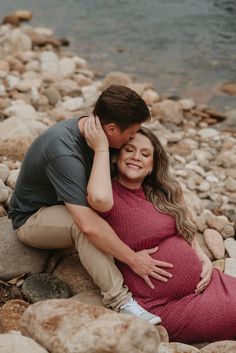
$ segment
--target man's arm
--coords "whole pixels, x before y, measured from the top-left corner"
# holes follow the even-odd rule
[[[98,215],[98,214],[88,207],[80,206],[72,204],[66,204],[66,206],[78,227],[97,248],[119,260],[125,263],[137,274],[144,279],[147,284],[152,288],[154,287],[150,280],[149,276],[165,282],[171,275],[166,271],[161,268],[163,267],[172,268],[171,264],[165,262],[152,259],[150,255],[158,250],[157,248],[135,252],[131,249],[123,242],[119,238],[107,222]]]

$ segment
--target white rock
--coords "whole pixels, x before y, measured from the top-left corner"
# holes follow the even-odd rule
[[[97,100],[99,95],[99,93],[95,85],[89,85],[81,87],[82,95],[85,101],[85,104],[88,106],[93,106]]]
[[[70,110],[68,111],[73,111],[78,110],[82,108],[84,104],[84,102],[83,98],[80,97],[68,99],[64,102],[62,103],[62,107],[65,109]]]
[[[47,353],[49,352],[33,340],[30,338],[23,336],[18,332],[14,332],[12,333],[0,334],[0,351],[3,353],[20,353],[24,352],[25,353]]]
[[[7,166],[7,165],[1,163],[0,166],[0,179],[4,182],[6,181],[10,173],[10,171],[8,167]]]
[[[12,30],[9,38],[13,50],[18,51],[22,51],[22,52],[26,51],[31,50],[32,46],[32,42],[30,37],[24,33],[22,33],[19,29],[15,29],[13,30]]]
[[[87,61],[84,59],[77,56],[73,56],[75,57],[72,57],[72,59],[75,63],[77,68],[86,68],[87,66]]]
[[[25,79],[19,82],[19,83],[16,88],[20,91],[23,92],[27,92],[31,90],[34,87],[38,89],[40,88],[42,84],[42,80],[38,78],[32,78],[30,79]]]
[[[228,177],[225,182],[225,186],[228,191],[230,191],[235,192],[236,190],[236,180],[234,178],[230,177]]]
[[[11,117],[15,117],[19,119],[20,120],[36,120],[38,116],[37,113],[33,107],[34,106],[32,106],[21,101],[15,101],[11,106],[4,110],[4,114],[5,114]],[[3,121],[2,125],[4,123]]]
[[[193,99],[182,99],[180,100],[179,101],[180,105],[181,105],[183,110],[189,110],[195,107],[196,105]]]
[[[20,171],[20,169],[16,170],[11,171],[9,176],[7,180],[7,186],[8,186],[13,190],[15,187],[16,182]]]
[[[73,59],[69,58],[63,58],[59,60],[59,69],[61,74],[64,78],[68,78],[72,76],[74,74],[76,67],[76,65]]]
[[[41,62],[41,69],[43,72],[47,72],[55,74],[58,74],[59,72],[59,61],[57,56],[54,52],[48,51],[46,51],[42,53],[40,58]]]
[[[12,89],[16,88],[20,81],[20,78],[19,77],[15,75],[9,74],[6,79],[8,87],[10,88],[8,89]]]
[[[205,192],[210,190],[211,186],[208,182],[205,181],[203,182],[199,185],[198,190],[202,192]]]
[[[6,90],[4,85],[2,84],[0,84],[0,97],[5,97],[6,95]]]
[[[236,259],[232,258],[226,258],[225,261],[225,268],[224,273],[225,273],[231,276],[236,277]]]
[[[198,133],[202,139],[207,139],[217,137],[219,136],[219,131],[215,130],[217,129],[210,128],[206,128],[204,129],[200,129],[198,132]]]
[[[232,258],[236,259],[236,240],[232,238],[229,238],[224,241],[224,244],[227,252],[230,257],[231,258]]]

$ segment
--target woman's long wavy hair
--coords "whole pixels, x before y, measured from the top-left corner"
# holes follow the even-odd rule
[[[169,162],[168,157],[159,140],[150,130],[142,126],[137,132],[147,137],[150,141],[154,149],[153,158],[153,169],[151,173],[145,177],[142,185],[147,199],[154,204],[156,208],[162,212],[175,217],[177,229],[179,233],[187,242],[191,243],[194,237],[195,227],[191,220],[190,215],[185,204],[181,187],[178,182],[173,179],[169,173]]]

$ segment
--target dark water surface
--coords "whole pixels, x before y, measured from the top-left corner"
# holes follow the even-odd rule
[[[142,81],[151,81],[160,94],[176,94],[184,96],[191,96],[200,102],[207,103],[223,110],[230,108],[236,108],[236,97],[231,97],[219,93],[218,86],[226,81],[236,81],[236,0],[115,0],[18,0],[0,0],[1,17],[16,9],[23,8],[32,10],[34,16],[31,23],[36,26],[45,26],[53,29],[56,36],[69,38],[71,44],[70,48],[80,56],[88,60],[90,67],[98,70],[105,74],[112,70],[120,70],[128,73]]]

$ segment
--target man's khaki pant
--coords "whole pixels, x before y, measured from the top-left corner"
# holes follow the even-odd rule
[[[123,278],[120,272],[116,266],[112,257],[107,255],[94,246],[80,231],[74,222],[69,212],[64,205],[58,205],[54,206],[41,208],[26,221],[26,223],[16,230],[17,237],[24,243],[35,248],[48,249],[68,248],[73,246],[77,249],[81,262],[93,279],[95,284],[101,289],[104,305],[118,311],[120,306],[127,302],[131,296],[131,294],[126,286],[123,285]]]

